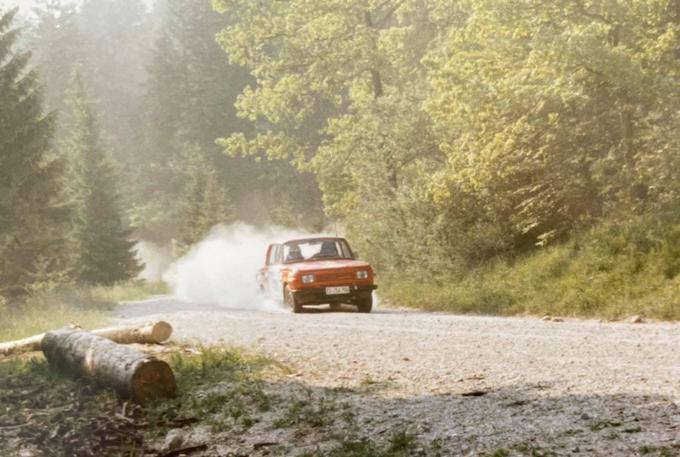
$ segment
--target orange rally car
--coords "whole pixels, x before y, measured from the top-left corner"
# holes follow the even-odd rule
[[[333,308],[343,303],[355,305],[359,312],[368,313],[372,310],[372,291],[376,289],[373,270],[367,262],[357,260],[345,238],[330,237],[291,240],[281,244],[270,244],[267,250],[265,266],[257,273],[257,282],[262,292],[275,299],[281,299],[297,313],[301,312],[304,305],[313,305],[330,304]]]

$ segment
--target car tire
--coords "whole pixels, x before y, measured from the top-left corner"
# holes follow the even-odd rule
[[[359,313],[370,313],[372,309],[372,295],[365,295],[367,296],[362,296],[357,299],[357,309]]]
[[[284,288],[284,301],[286,305],[292,307],[294,313],[301,313],[303,309],[302,306],[297,299],[294,293],[289,289],[287,285]]]

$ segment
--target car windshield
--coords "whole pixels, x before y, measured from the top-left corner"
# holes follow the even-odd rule
[[[283,257],[284,263],[289,263],[312,260],[343,259],[353,259],[352,254],[346,241],[339,239],[319,239],[317,240],[305,240],[286,243],[283,247]]]

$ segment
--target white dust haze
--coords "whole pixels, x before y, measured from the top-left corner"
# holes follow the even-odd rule
[[[214,227],[206,238],[195,246],[182,258],[173,261],[171,246],[160,246],[143,240],[137,244],[137,256],[146,265],[139,277],[148,281],[165,281],[171,288],[174,296],[189,305],[218,305],[226,308],[267,311],[275,312],[287,309],[281,304],[268,299],[259,292],[256,280],[256,273],[264,265],[267,246],[272,243],[279,243],[292,239],[323,235],[278,227],[258,228],[241,222],[228,225],[221,225]],[[374,293],[374,311],[379,307],[379,297]]]
[[[162,280],[163,276],[173,263],[172,248],[170,244],[163,246],[147,241],[139,241],[136,246],[136,252],[138,260],[144,265],[142,272],[137,277],[149,282],[158,282]]]
[[[205,305],[219,305],[227,308],[275,311],[282,309],[279,304],[266,299],[258,290],[255,273],[264,265],[267,246],[271,243],[281,242],[291,239],[313,236],[308,233],[281,228],[259,229],[243,223],[236,223],[228,226],[221,225],[214,227],[206,238],[191,249],[186,255],[175,262],[162,277],[171,286],[175,297],[189,303]]]

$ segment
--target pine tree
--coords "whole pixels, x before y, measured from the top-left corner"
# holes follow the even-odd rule
[[[255,182],[257,172],[252,164],[242,159],[227,159],[215,144],[215,139],[222,134],[224,128],[234,129],[245,128],[247,123],[237,118],[234,103],[237,95],[250,79],[245,70],[229,64],[227,57],[215,40],[215,35],[224,24],[225,18],[213,11],[209,1],[168,0],[154,4],[154,15],[159,21],[159,33],[150,60],[144,105],[146,131],[144,152],[138,156],[139,164],[136,168],[139,178],[135,187],[133,221],[136,231],[147,239],[163,243],[180,236],[178,223],[184,210],[177,205],[184,197],[182,193],[185,170],[194,165],[185,163],[187,143],[196,149],[192,154],[200,153],[216,174],[215,178],[235,191],[246,186],[238,186],[234,181]]]
[[[146,43],[151,42],[153,30],[148,21],[145,2],[138,0],[83,0],[79,8],[78,23],[83,42],[82,54],[88,65],[82,69],[83,78],[101,106],[100,124],[113,139],[108,146],[110,154],[122,165],[127,165],[134,159],[133,155],[138,151],[136,134],[139,125],[138,114],[145,81],[147,76],[148,48]]]
[[[180,208],[179,224],[177,240],[177,248],[180,253],[184,252],[190,247],[204,238],[213,226],[222,223],[230,223],[233,219],[233,213],[229,196],[226,190],[221,183],[216,172],[205,159],[203,153],[194,146],[189,152],[187,159],[186,182],[184,187],[183,198]]]
[[[215,143],[216,138],[238,132],[249,133],[255,128],[248,120],[238,117],[235,105],[242,90],[255,81],[245,68],[231,63],[229,58],[215,38],[226,25],[238,22],[238,12],[226,16],[214,11],[209,0],[169,0],[155,3],[153,14],[160,22],[159,36],[153,50],[146,87],[145,106],[147,133],[147,142],[142,161],[137,169],[146,176],[146,188],[138,187],[142,202],[137,204],[135,228],[147,237],[161,226],[167,233],[176,228],[173,223],[176,219],[179,187],[171,176],[178,176],[177,171],[183,169],[182,152],[186,144],[195,145],[217,173],[217,177],[230,191],[230,195],[240,219],[259,225],[281,219],[272,215],[280,210],[282,192],[290,196],[292,215],[306,214],[305,221],[322,218],[319,190],[311,174],[301,175],[289,163],[282,161],[266,161],[257,163],[249,157],[227,157]],[[261,211],[252,210],[254,201]],[[159,218],[158,208],[164,209]]]
[[[78,279],[86,283],[101,284],[110,284],[134,277],[141,269],[133,251],[135,243],[130,240],[131,232],[124,223],[119,201],[117,177],[111,161],[103,149],[98,125],[81,78],[77,72],[74,78],[73,89],[68,102],[70,107],[67,138],[63,141],[62,150],[70,164],[70,193],[75,210],[74,231],[76,258],[76,268]]]
[[[36,73],[28,69],[30,53],[12,51],[20,33],[12,25],[17,9],[4,13],[0,12],[0,295],[12,298],[22,295],[36,278],[37,263],[40,263],[41,274],[48,274],[64,269],[65,246],[63,242],[68,214],[66,207],[60,204],[60,178],[63,171],[62,164],[50,151],[54,128],[54,115],[44,113],[41,91]]]
[[[64,96],[69,87],[71,74],[76,65],[82,64],[84,60],[83,41],[77,24],[78,14],[75,4],[68,0],[38,0],[34,9],[35,23],[30,41],[38,71],[46,84],[45,98],[49,110],[62,111],[64,107]]]

